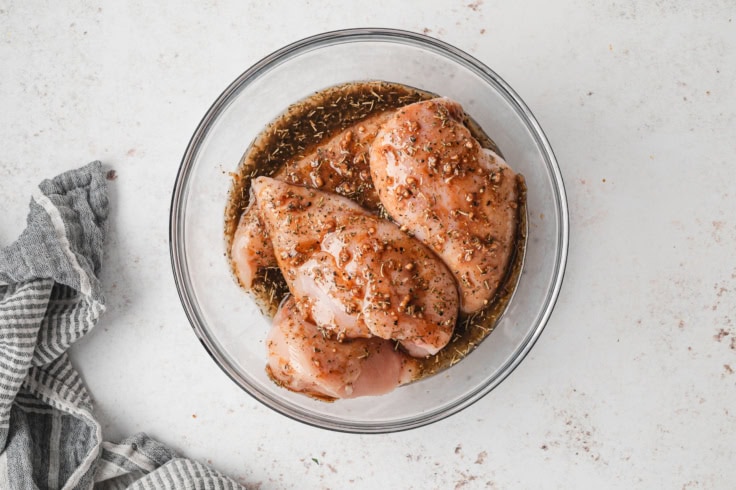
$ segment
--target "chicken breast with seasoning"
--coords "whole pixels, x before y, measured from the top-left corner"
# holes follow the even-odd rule
[[[267,232],[260,222],[255,206],[252,202],[241,216],[236,230],[233,236],[231,248],[231,262],[236,278],[242,287],[250,289],[259,271],[266,268],[276,268],[277,264]]]
[[[349,197],[369,210],[376,210],[379,204],[379,200],[372,183],[368,161],[369,148],[381,125],[389,118],[393,111],[387,111],[368,118],[338,133],[303,157],[287,162],[273,177],[278,180],[301,186],[317,188]],[[242,215],[233,237],[231,248],[231,257],[235,274],[240,284],[249,290],[259,270],[277,266],[273,251],[257,212],[253,206],[249,206]]]
[[[288,184],[266,177],[258,177],[252,184],[256,204],[272,242],[278,264],[304,318],[337,339],[375,336],[399,341],[409,354],[421,357],[434,354],[449,342],[458,314],[458,295],[455,281],[447,267],[422,243],[400,231],[396,225],[368,212],[347,198],[334,194]]]
[[[418,362],[395,348],[393,341],[375,338],[339,341],[325,336],[315,325],[303,319],[293,298],[289,297],[281,306],[274,319],[273,325],[267,339],[268,359],[267,372],[275,382],[291,390],[325,400],[380,395],[390,392],[398,386],[412,381],[419,372]]]
[[[382,126],[371,147],[369,161],[373,180],[381,202],[394,220],[437,253],[450,268],[459,285],[462,311],[466,313],[477,311],[492,299],[505,275],[513,252],[518,224],[518,178],[500,156],[480,146],[463,123],[464,115],[460,105],[446,98],[438,98],[411,104],[400,109]]]

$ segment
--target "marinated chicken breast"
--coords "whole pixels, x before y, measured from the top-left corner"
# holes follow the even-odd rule
[[[235,275],[239,282],[244,288],[249,289],[253,286],[253,282],[259,270],[271,267],[276,268],[277,264],[267,232],[261,223],[254,204],[250,203],[241,216],[236,230],[233,236],[231,248],[231,261]]]
[[[367,209],[377,210],[379,200],[372,183],[368,161],[369,148],[381,125],[389,118],[393,111],[387,111],[370,117],[340,132],[306,156],[300,159],[288,162],[274,175],[275,179],[302,186],[317,188],[349,197]],[[277,266],[272,247],[257,213],[250,205],[242,214],[231,245],[231,256],[235,274],[243,288],[250,289],[259,269]]]
[[[289,184],[265,177],[259,177],[251,183],[256,204],[272,242],[278,264],[304,318],[337,339],[375,336],[398,341],[411,355],[421,357],[434,354],[447,344],[453,332],[458,312],[458,298],[457,287],[450,271],[425,245],[404,233],[394,224],[368,212],[347,198],[334,194]]]
[[[450,268],[459,285],[462,311],[468,313],[477,311],[491,300],[505,275],[512,255],[518,223],[517,201],[518,197],[517,176],[498,155],[481,147],[463,124],[463,110],[459,104],[444,97],[412,104],[398,109],[382,127],[372,144],[369,158],[372,177],[381,202],[394,220],[437,253]]]
[[[295,392],[301,392],[317,398],[329,400],[386,394],[398,386],[412,381],[420,371],[417,361],[395,348],[393,342],[379,338],[359,339],[340,341],[324,336],[318,327],[302,318],[293,297],[289,297],[281,306],[274,319],[273,325],[267,339],[268,358],[267,371],[275,382]]]

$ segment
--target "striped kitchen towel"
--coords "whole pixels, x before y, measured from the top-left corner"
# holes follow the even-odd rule
[[[16,490],[45,489],[200,489],[241,489],[241,485],[200,463],[179,457],[171,450],[142,433],[117,444],[103,442],[100,425],[94,417],[91,398],[81,378],[72,365],[66,353],[71,344],[92,329],[106,308],[97,274],[100,270],[108,211],[108,203],[105,176],[98,161],[84,167],[64,173],[39,185],[39,191],[32,197],[26,228],[16,242],[0,250],[0,489]]]

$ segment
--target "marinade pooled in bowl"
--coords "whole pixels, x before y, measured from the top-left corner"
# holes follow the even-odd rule
[[[328,88],[292,105],[261,132],[244,153],[233,179],[225,214],[225,232],[227,255],[235,273],[235,267],[230,252],[233,239],[241,217],[249,204],[251,180],[260,176],[274,176],[293,184],[330,191],[351,199],[366,209],[384,218],[391,220],[379,201],[369,175],[362,174],[367,166],[368,147],[361,138],[362,133],[368,134],[392,110],[417,102],[434,98],[438,95],[400,84],[378,81],[348,83]],[[421,368],[415,379],[427,377],[457,363],[490,333],[512,297],[522,267],[526,236],[526,191],[523,176],[516,175],[518,214],[515,244],[503,279],[491,301],[481,309],[470,315],[460,314],[451,341],[436,354],[419,360]],[[273,263],[259,269],[248,289],[263,312],[272,318],[289,291],[280,269]],[[474,121],[466,115],[463,122],[480,145],[503,157],[502,152]],[[341,140],[343,151],[348,157],[335,164],[335,155],[327,151],[314,153],[324,143],[336,137]],[[313,166],[308,172],[296,165],[309,155],[315,155]],[[343,171],[335,171],[335,165],[344,165]],[[321,165],[321,160],[330,161],[331,165]]]

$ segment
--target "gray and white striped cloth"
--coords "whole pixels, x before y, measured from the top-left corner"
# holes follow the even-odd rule
[[[94,327],[106,307],[97,274],[100,270],[108,211],[108,203],[105,176],[98,161],[65,173],[39,184],[39,191],[32,197],[26,228],[16,242],[0,250],[0,489],[16,490],[43,489],[241,489],[240,485],[203,464],[179,457],[171,450],[142,433],[116,444],[103,442],[100,425],[94,418],[91,398],[81,378],[72,365],[66,353],[70,345]]]

